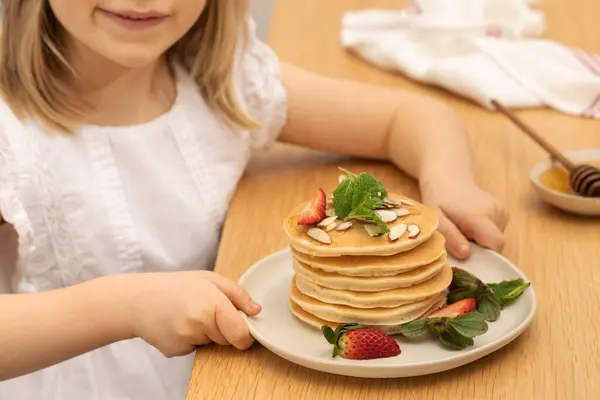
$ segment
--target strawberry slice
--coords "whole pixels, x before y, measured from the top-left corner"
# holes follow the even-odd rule
[[[318,189],[310,201],[303,209],[300,213],[298,224],[301,225],[314,225],[320,222],[325,218],[326,202],[326,195],[323,189]]]
[[[475,310],[476,306],[476,300],[473,298],[467,298],[446,306],[434,311],[427,316],[427,318],[444,317],[454,318],[459,316],[465,314],[469,313]]]

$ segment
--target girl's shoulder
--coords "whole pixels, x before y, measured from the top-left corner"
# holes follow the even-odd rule
[[[248,21],[248,34],[245,41],[241,41],[234,71],[234,82],[240,94],[240,99],[249,114],[262,125],[254,135],[257,147],[265,147],[275,140],[286,121],[287,113],[287,94],[281,78],[281,63],[274,51],[258,37],[255,21],[251,17]]]
[[[256,149],[263,149],[273,143],[276,139],[286,121],[287,113],[287,94],[281,79],[281,63],[273,50],[257,36],[255,23],[252,19],[248,19],[248,32],[238,39],[235,56],[229,79],[233,85],[236,100],[244,111],[252,117],[261,126],[249,130],[252,146]],[[190,105],[194,106],[198,102],[207,103],[200,93],[198,85],[190,75],[188,68],[184,68],[181,64],[175,64],[178,86],[181,95],[179,101],[186,104],[191,113]]]
[[[11,132],[18,132],[22,131],[25,126],[29,124],[26,119],[23,119],[15,113],[4,97],[0,93],[0,143],[3,139],[6,141],[7,135]]]

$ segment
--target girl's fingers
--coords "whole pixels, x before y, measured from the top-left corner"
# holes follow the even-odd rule
[[[206,278],[214,284],[232,302],[234,306],[241,310],[249,316],[256,316],[261,310],[260,305],[256,304],[245,289],[237,283],[232,281],[229,279],[214,273],[207,274]]]
[[[467,239],[456,226],[441,210],[439,213],[439,225],[438,230],[445,238],[447,251],[453,256],[458,259],[466,259],[470,255],[471,249],[471,245]]]
[[[501,230],[497,224],[487,217],[482,215],[477,216],[472,216],[466,217],[461,221],[460,226],[461,229],[466,236],[472,239],[481,246],[500,252],[504,246],[504,238]]]
[[[235,347],[241,350],[247,349],[253,344],[254,340],[250,334],[245,320],[231,302],[224,296],[217,303],[215,309],[215,320],[218,329],[228,342]]]

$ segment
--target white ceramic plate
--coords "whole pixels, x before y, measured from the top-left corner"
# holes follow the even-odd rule
[[[359,361],[331,357],[332,347],[325,339],[320,331],[299,321],[289,310],[290,282],[293,276],[292,257],[289,249],[284,249],[261,260],[246,271],[239,281],[264,308],[259,315],[248,319],[250,331],[256,340],[271,351],[292,362],[311,369],[334,374],[368,378],[390,378],[415,376],[435,373],[455,368],[479,359],[504,346],[520,335],[531,322],[536,310],[536,299],[532,284],[517,302],[504,310],[499,320],[490,324],[487,333],[474,339],[475,345],[461,351],[446,350],[436,340],[412,341],[402,337],[396,337],[401,346],[401,354],[393,358]],[[496,282],[521,277],[528,280],[515,266],[497,253],[474,246],[472,255],[467,262],[459,262],[449,257],[450,263],[468,270],[486,282]]]
[[[583,216],[600,217],[600,198],[588,198],[559,192],[542,185],[541,180],[541,176],[552,167],[553,163],[552,159],[546,159],[538,164],[531,170],[529,178],[539,196],[546,202],[564,211]],[[581,163],[593,161],[600,161],[600,148],[582,149],[568,151],[564,152],[565,156],[575,163]]]

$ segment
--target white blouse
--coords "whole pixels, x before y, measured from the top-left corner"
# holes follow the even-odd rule
[[[0,103],[0,211],[9,224],[0,226],[0,278],[5,275],[5,291],[27,293],[59,288],[110,274],[193,269],[212,269],[228,204],[253,150],[267,147],[275,140],[286,119],[286,94],[279,77],[279,63],[273,52],[252,34],[244,53],[238,58],[235,79],[241,102],[262,127],[252,131],[233,131],[206,104],[194,83],[183,73],[179,72],[176,102],[167,113],[147,123],[125,127],[86,126],[74,135],[48,134],[34,121],[20,122],[4,102]],[[177,400],[185,397],[194,355],[169,360],[139,338],[113,344],[35,373],[0,383],[0,399],[111,400]]]

